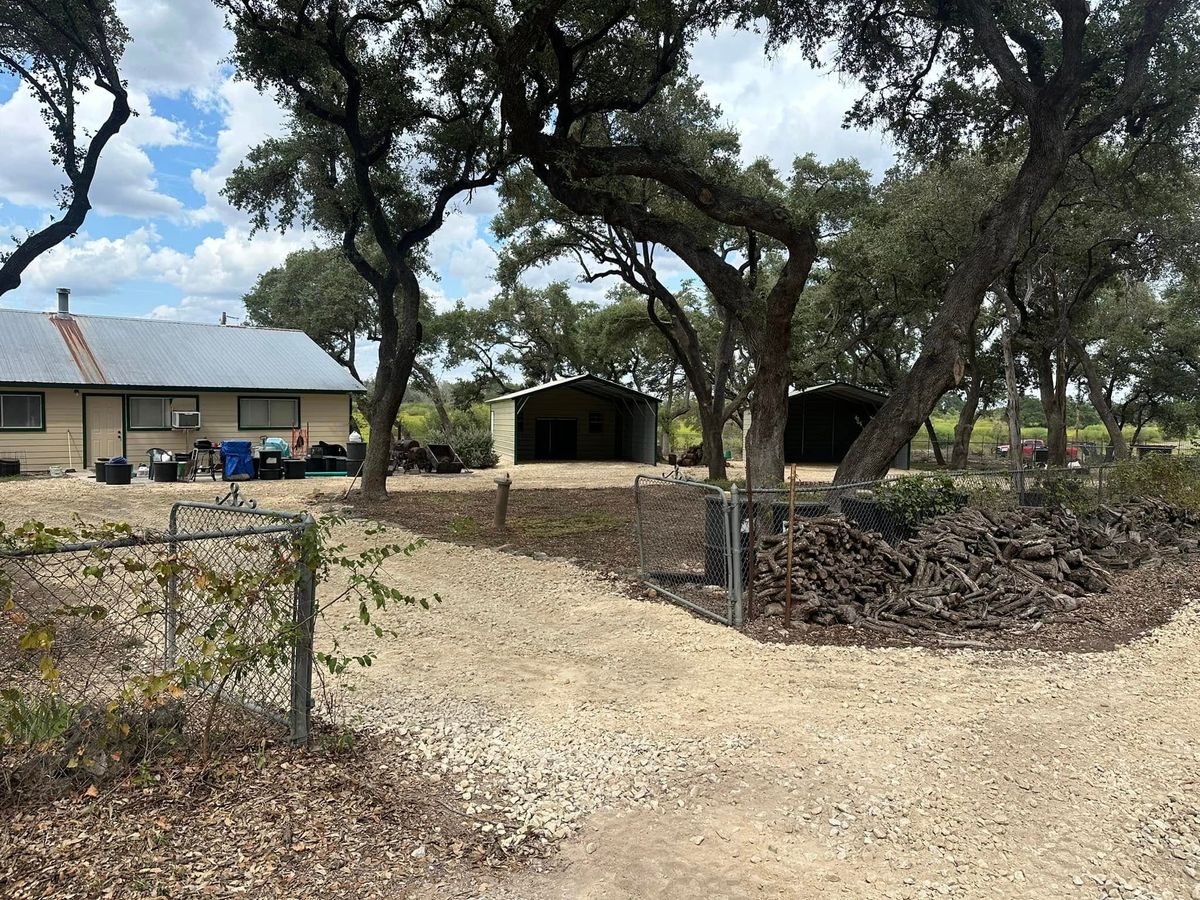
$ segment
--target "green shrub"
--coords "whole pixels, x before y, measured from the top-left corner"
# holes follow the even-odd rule
[[[952,478],[944,475],[935,477],[905,476],[876,485],[873,491],[875,501],[905,526],[915,529],[925,522],[959,508],[964,504],[966,497]]]
[[[1142,459],[1122,461],[1113,468],[1108,477],[1109,494],[1113,500],[1122,501],[1145,497],[1159,498],[1178,506],[1193,509],[1200,509],[1200,461],[1196,457],[1158,454],[1151,454]]]
[[[495,451],[493,437],[487,428],[469,424],[458,428],[452,434],[439,433],[431,435],[428,439],[428,443],[445,443],[453,447],[462,461],[468,468],[477,469],[493,468],[498,464],[499,458]]]

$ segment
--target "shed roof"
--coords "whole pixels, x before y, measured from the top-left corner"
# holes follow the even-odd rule
[[[886,399],[888,395],[867,388],[845,382],[833,381],[801,389],[793,389],[789,391],[789,398],[800,396],[829,396],[841,399],[881,406]]]
[[[616,382],[589,374],[582,374],[574,376],[565,377],[499,396],[486,401],[490,403],[521,398],[546,390],[562,387],[571,387],[591,393],[612,398],[619,397],[633,397],[658,403],[659,399]]]
[[[0,383],[77,386],[98,384],[125,387],[361,392],[364,387],[303,332],[283,329],[214,325],[163,320],[48,313],[0,308]]]

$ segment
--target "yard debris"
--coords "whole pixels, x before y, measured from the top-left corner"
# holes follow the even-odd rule
[[[1060,509],[962,509],[934,519],[915,536],[892,548],[879,533],[861,531],[839,515],[794,521],[793,620],[824,626],[842,624],[910,635],[986,629],[1031,628],[1048,617],[1065,618],[1079,609],[1086,595],[1108,591],[1111,585],[1110,570],[1137,565],[1156,553],[1197,550],[1198,542],[1192,533],[1200,523],[1200,516],[1157,500],[1146,499],[1122,505],[1104,506],[1082,517]],[[767,615],[781,615],[786,594],[787,534],[766,535],[757,554],[755,588]]]

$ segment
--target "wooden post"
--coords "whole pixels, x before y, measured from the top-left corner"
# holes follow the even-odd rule
[[[793,584],[792,586],[794,551],[794,530],[796,483],[796,466],[793,462],[790,468],[790,483],[788,517],[786,579],[784,618],[785,628],[790,627],[791,621]]]
[[[506,472],[503,476],[495,479],[497,487],[494,527],[497,532],[504,533],[506,529],[506,520],[511,482],[510,476]]]

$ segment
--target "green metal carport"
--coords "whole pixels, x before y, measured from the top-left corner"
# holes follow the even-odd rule
[[[584,461],[617,460],[654,464],[656,460],[659,399],[631,388],[588,373],[537,385],[489,400],[491,412],[491,429],[497,454],[508,464],[542,461]]]

